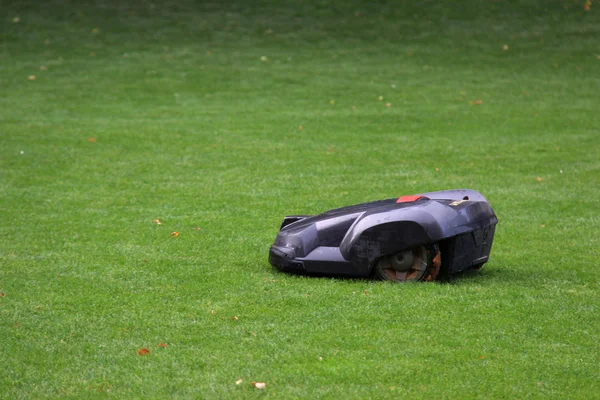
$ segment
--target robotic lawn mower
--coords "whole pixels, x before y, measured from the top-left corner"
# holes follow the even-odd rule
[[[492,245],[497,217],[486,199],[475,190],[447,190],[372,202],[335,209],[315,216],[295,215],[285,217],[275,241],[270,250],[269,262],[281,271],[312,274],[364,277],[372,275],[380,279],[399,282],[412,281],[431,281],[442,275],[454,274],[469,269],[479,269],[488,261]]]

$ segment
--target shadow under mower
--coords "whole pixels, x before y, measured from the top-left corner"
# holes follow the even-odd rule
[[[439,191],[372,202],[335,209],[315,216],[293,215],[284,218],[274,244],[270,247],[269,262],[281,271],[298,273],[360,277],[374,276],[380,279],[399,282],[412,281],[431,281],[442,275],[449,275],[469,269],[480,269],[488,260],[498,219],[484,196],[474,190],[460,189]]]

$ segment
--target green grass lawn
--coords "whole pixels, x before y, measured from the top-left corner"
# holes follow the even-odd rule
[[[600,1],[586,12],[584,0],[371,2],[273,1],[211,3],[127,1],[3,1],[0,9],[0,398],[100,397],[137,398],[473,398],[600,398]],[[273,270],[266,257],[284,214],[311,214],[355,203],[447,188],[476,188],[488,198],[500,220],[490,261],[483,269],[445,282],[400,285],[375,281],[291,276]],[[252,387],[252,381],[267,383],[264,391]]]

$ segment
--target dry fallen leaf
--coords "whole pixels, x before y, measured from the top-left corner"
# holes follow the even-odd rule
[[[356,110],[356,106],[352,106],[352,110]]]
[[[236,321],[239,319],[237,316],[232,316],[234,317],[230,317],[231,320]]]
[[[384,105],[387,107],[391,107],[391,102],[390,104],[389,102]]]
[[[303,126],[301,124],[299,127],[300,132],[301,131],[303,130]]]
[[[240,385],[243,381],[242,379],[239,379],[235,381],[236,385]]]
[[[166,348],[167,346],[168,348],[168,344],[162,342],[158,344],[157,347],[161,348],[160,347]]]
[[[5,297],[5,293],[0,293],[0,297]]]
[[[154,219],[152,222],[158,225],[160,225],[163,223],[158,219]]]
[[[180,233],[175,231],[176,232],[173,232],[169,235],[172,237],[179,237]]]
[[[364,292],[365,295],[369,295],[368,291],[365,289]]]
[[[40,71],[47,71],[48,69],[48,67],[44,65],[41,65],[40,67]]]
[[[216,315],[216,311],[215,310],[211,310],[211,314],[214,315]]]
[[[34,75],[30,75],[29,74],[28,79],[32,81],[36,79],[36,76]]]
[[[138,351],[138,355],[143,356],[148,354],[151,352],[146,348],[140,348]]]
[[[535,179],[539,182],[542,182],[543,180],[543,178],[539,177],[538,177]]]
[[[200,228],[199,227],[195,227],[194,230],[196,231],[200,231]]]
[[[96,142],[96,138],[95,137],[92,137],[88,138],[88,141],[92,143],[95,143]]]
[[[94,34],[96,34],[100,32],[99,28],[93,28],[91,32]]]
[[[334,105],[335,104],[335,100],[331,99],[329,102],[329,104]]]
[[[440,169],[439,168],[435,168],[436,173],[437,172],[440,172]]]
[[[266,383],[262,382],[252,382],[252,384],[255,388],[260,389],[265,389],[266,387]]]
[[[484,102],[480,99],[478,99],[474,101],[470,101],[469,104],[474,105],[480,105]]]
[[[591,0],[587,0],[584,5],[584,10],[586,11],[590,11],[591,9]]]
[[[504,51],[508,51],[509,47],[509,46],[505,44],[503,47],[503,49]]]
[[[97,55],[96,54],[95,52],[91,52],[90,51],[89,56],[93,57]]]

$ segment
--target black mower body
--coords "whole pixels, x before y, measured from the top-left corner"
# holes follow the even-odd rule
[[[369,276],[378,259],[398,253],[417,246],[434,245],[441,256],[440,274],[451,274],[470,268],[478,268],[488,261],[492,245],[497,217],[486,199],[477,191],[464,189],[440,191],[377,201],[331,210],[317,216],[289,216],[284,218],[275,241],[270,250],[269,262],[275,267],[283,271],[317,274],[355,276]]]

